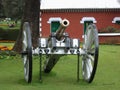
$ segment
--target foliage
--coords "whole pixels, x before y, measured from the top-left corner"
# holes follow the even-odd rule
[[[112,27],[113,26],[108,26],[108,27],[100,29],[99,32],[100,33],[120,33],[120,29]]]
[[[2,3],[1,3],[3,7],[3,9],[5,13],[6,17],[13,18],[11,19],[16,19],[21,18],[23,10],[22,8],[23,4],[23,0],[1,0]]]
[[[3,0],[0,0],[0,17],[2,17],[2,19],[5,15],[3,6],[2,1]]]
[[[14,57],[18,54],[17,53],[11,50],[3,50],[5,51],[1,50],[0,51],[0,59],[6,59],[4,58],[11,59],[9,58]]]
[[[16,40],[18,36],[19,32],[19,29],[8,29],[6,30],[0,29],[0,40]]]

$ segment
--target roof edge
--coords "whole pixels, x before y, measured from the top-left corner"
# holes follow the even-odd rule
[[[67,8],[65,9],[41,9],[41,12],[45,12],[43,13],[47,12],[45,13],[50,12],[55,12],[53,13],[57,12],[55,13],[60,12],[100,12],[98,11],[107,12],[112,11],[116,12],[120,11],[120,8],[101,8],[103,9],[99,8],[88,8],[90,9],[85,8],[79,9],[80,8],[76,9],[76,8],[71,9]]]

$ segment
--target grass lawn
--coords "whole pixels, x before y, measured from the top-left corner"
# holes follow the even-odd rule
[[[14,46],[14,42],[9,43],[11,42],[0,42],[1,47],[2,46],[6,46],[9,47],[9,46],[13,47]]]
[[[23,67],[23,63],[20,56],[19,55],[15,56],[12,56],[9,58],[0,59],[0,90],[119,90],[120,88],[120,49],[120,45],[100,45],[100,50],[98,66],[96,75],[94,81],[90,84],[87,83],[83,81],[81,76],[80,75],[81,79],[79,82],[77,82],[76,75],[77,56],[65,56],[61,58],[54,68],[51,73],[47,74],[44,74],[43,72],[43,81],[41,84],[39,81],[39,58],[36,56],[34,56],[33,63],[33,79],[31,84],[27,84],[24,79]]]
[[[20,27],[21,22],[19,20],[17,24],[18,25],[16,25],[13,27],[9,27],[7,22],[1,22],[0,24],[0,28],[5,29],[3,30],[12,29],[14,30],[15,29],[19,29]],[[11,24],[15,22],[13,21],[8,22]]]

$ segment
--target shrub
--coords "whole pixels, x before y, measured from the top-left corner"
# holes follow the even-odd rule
[[[0,28],[0,40],[11,40],[15,41],[16,40],[19,33],[19,29],[12,29],[4,30]]]
[[[100,33],[120,33],[120,29],[115,28],[111,26],[108,26],[108,27],[100,29],[99,32]]]

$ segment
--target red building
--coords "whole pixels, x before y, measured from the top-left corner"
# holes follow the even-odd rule
[[[94,17],[97,22],[96,25],[99,31],[102,29],[106,28],[111,26],[112,27],[120,30],[120,25],[112,22],[115,17],[120,17],[120,6],[119,2],[115,2],[118,0],[111,0],[114,2],[112,2],[109,0],[91,0],[91,3],[87,3],[89,4],[85,3],[90,1],[88,0],[79,0],[79,3],[78,0],[74,0],[74,3],[73,1],[69,1],[69,5],[67,5],[66,1],[62,0],[42,0],[41,5],[41,14],[40,22],[41,20],[40,29],[43,38],[44,37],[48,37],[50,33],[50,24],[47,23],[50,18],[53,17],[59,17],[63,19],[65,18],[69,20],[70,22],[70,24],[66,30],[66,32],[68,32],[70,36],[70,37],[75,38],[80,38],[80,40],[82,40],[82,36],[84,31],[83,28],[83,24],[79,22],[81,21],[83,17]]]

